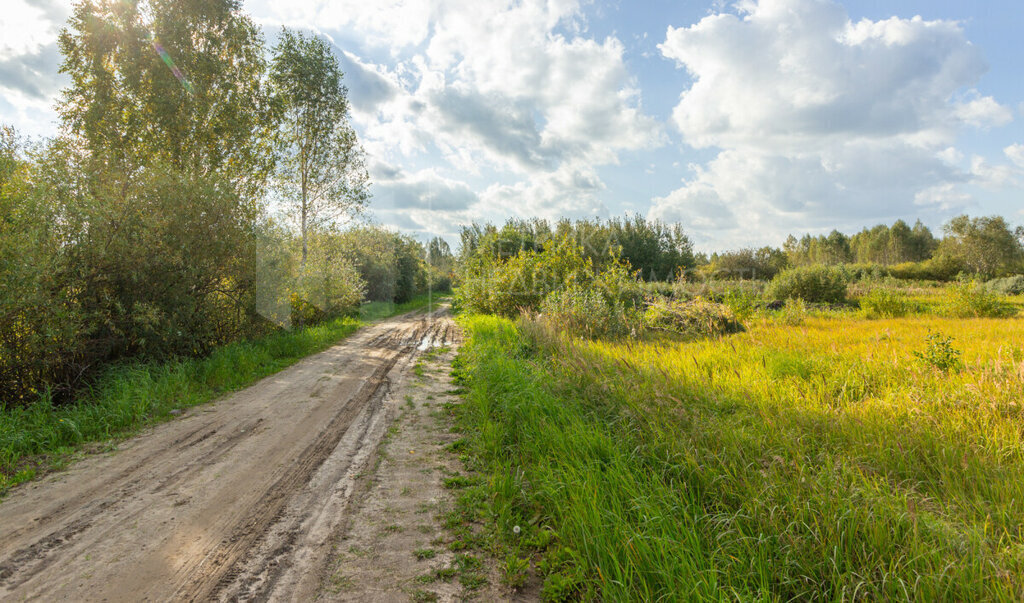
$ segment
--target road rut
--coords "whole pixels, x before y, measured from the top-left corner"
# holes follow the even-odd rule
[[[389,420],[383,401],[396,371],[407,371],[416,355],[432,347],[449,345],[458,334],[445,308],[434,312],[406,315],[365,328],[338,345],[212,404],[193,409],[184,416],[122,443],[115,453],[90,457],[57,474],[15,490],[0,506],[0,599],[89,600],[311,600],[321,590],[332,547],[372,464]]]

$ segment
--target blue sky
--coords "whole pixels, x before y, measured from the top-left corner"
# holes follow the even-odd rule
[[[314,30],[332,39],[346,72],[355,123],[365,145],[374,182],[373,211],[377,221],[423,237],[436,233],[455,241],[460,224],[511,217],[606,217],[629,212],[682,223],[702,250],[780,243],[787,233],[848,231],[900,218],[937,227],[956,213],[1002,214],[1015,223],[1024,222],[1024,79],[1019,72],[1024,6],[1010,1],[704,0],[700,1],[464,0],[246,0],[243,7],[264,28],[271,43],[282,25]],[[61,84],[54,37],[70,6],[63,0],[7,0],[0,21],[0,120],[36,137],[54,132],[52,105]]]

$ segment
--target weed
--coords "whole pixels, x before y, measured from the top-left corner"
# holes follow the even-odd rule
[[[1017,309],[1013,306],[1004,302],[998,294],[989,291],[975,281],[954,283],[948,290],[945,303],[941,310],[943,315],[954,318],[1005,318],[1017,314]]]
[[[791,299],[786,300],[783,307],[777,316],[777,320],[782,324],[788,326],[799,326],[803,324],[809,315],[805,302],[801,299]]]
[[[413,553],[417,560],[426,560],[433,559],[437,554],[437,550],[430,548],[419,548],[421,549],[416,549]]]
[[[462,489],[473,485],[477,482],[473,478],[462,476],[453,476],[455,477],[450,477],[443,480],[443,486],[448,489]]]
[[[528,572],[530,565],[529,560],[520,558],[514,554],[508,554],[504,562],[501,567],[502,575],[504,583],[514,590],[518,590],[524,586],[528,578]]]
[[[952,346],[953,337],[944,337],[941,333],[936,332],[926,335],[927,344],[924,351],[914,351],[913,355],[927,365],[935,368],[943,372],[960,369],[962,365],[961,352]]]
[[[423,589],[416,589],[410,595],[412,600],[416,603],[432,603],[440,600],[439,596],[437,593]]]
[[[877,288],[872,290],[860,300],[860,304],[867,318],[897,318],[905,316],[918,310],[917,306],[904,291]]]

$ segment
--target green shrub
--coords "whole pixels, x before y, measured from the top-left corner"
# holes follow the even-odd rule
[[[990,292],[1002,295],[1024,295],[1024,275],[1015,275],[991,280],[986,283],[986,287]]]
[[[800,299],[812,303],[836,303],[844,301],[846,296],[847,276],[841,268],[828,266],[812,265],[785,270],[773,279],[769,285],[766,293],[767,297],[779,300],[786,299]]]
[[[941,309],[943,315],[954,318],[1003,318],[1012,316],[1017,313],[1017,309],[1001,299],[999,295],[991,292],[975,281],[955,283],[948,288],[945,301]]]
[[[960,358],[961,352],[952,346],[953,338],[945,337],[940,333],[929,333],[926,337],[927,344],[924,351],[914,351],[913,355],[927,365],[935,368],[943,372],[948,372],[952,370],[957,370],[963,365]]]
[[[690,336],[717,336],[744,331],[743,326],[728,306],[710,301],[703,298],[698,298],[691,301],[660,299],[650,305],[644,315],[644,325],[651,329],[667,331]]]
[[[905,316],[918,310],[917,306],[905,292],[880,288],[876,288],[860,299],[860,304],[867,318],[896,318]]]
[[[877,281],[890,276],[890,268],[879,264],[860,263],[858,264],[848,264],[843,266],[851,282],[868,281]]]
[[[801,299],[791,299],[786,300],[785,304],[777,316],[778,321],[788,326],[798,326],[803,324],[809,314],[805,302]]]
[[[620,307],[615,307],[607,302],[600,292],[592,289],[573,286],[566,289],[553,291],[545,297],[540,308],[542,316],[550,323],[558,328],[583,337],[590,338],[618,335],[630,332],[631,322],[627,317],[627,313]]]
[[[464,311],[512,316],[522,311],[539,311],[543,301],[554,292],[575,291],[574,295],[564,298],[560,296],[552,301],[553,307],[566,308],[574,297],[582,301],[578,289],[590,290],[616,312],[628,312],[642,303],[643,293],[629,266],[614,255],[599,270],[578,243],[566,237],[560,237],[546,242],[542,251],[526,249],[506,259],[497,258],[485,253],[476,254],[467,261],[461,284],[455,295],[457,307]]]
[[[918,262],[907,262],[890,266],[888,270],[892,277],[903,280],[934,280],[947,282],[955,279],[966,268],[962,262],[948,256],[941,256]]]
[[[727,289],[721,302],[728,307],[736,317],[738,321],[743,322],[747,320],[753,315],[759,298],[754,288],[750,287],[735,287]]]

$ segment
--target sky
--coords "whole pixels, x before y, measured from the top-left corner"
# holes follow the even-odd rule
[[[781,244],[788,233],[854,232],[877,223],[919,219],[936,230],[953,215],[1001,215],[1016,224],[1024,223],[1024,85],[1021,68],[1024,5],[1017,0],[645,0],[245,0],[244,9],[263,29],[271,47],[282,26],[311,30],[330,39],[346,75],[353,121],[365,148],[373,185],[372,213],[377,221],[423,239],[437,234],[456,244],[460,225],[515,217],[576,218],[635,215],[681,223],[701,251]],[[55,39],[70,10],[69,0],[5,0],[0,17],[0,121],[33,138],[56,132],[54,105],[63,84]]]

